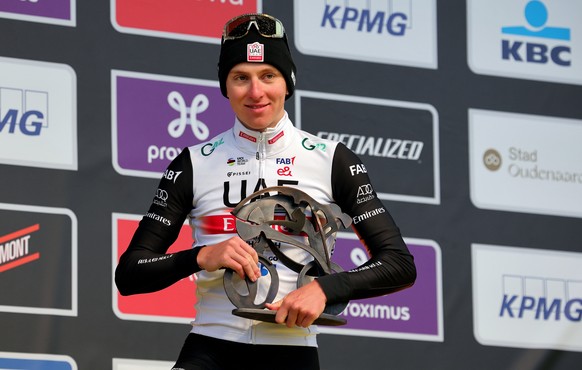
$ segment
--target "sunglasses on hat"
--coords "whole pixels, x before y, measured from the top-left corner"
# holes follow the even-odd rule
[[[251,13],[249,14],[244,14],[236,17],[227,22],[224,28],[222,38],[223,42],[230,40],[233,40],[241,38],[247,35],[253,24],[261,36],[269,38],[283,38],[285,34],[283,24],[278,19],[266,14],[261,14]]]

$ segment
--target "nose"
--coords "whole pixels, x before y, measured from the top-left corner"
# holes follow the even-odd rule
[[[263,87],[261,82],[260,79],[256,77],[251,79],[249,89],[249,97],[253,98],[254,99],[258,99],[262,97],[263,95]]]

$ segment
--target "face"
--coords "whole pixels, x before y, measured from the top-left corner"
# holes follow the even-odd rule
[[[284,104],[287,92],[286,83],[284,78],[280,71],[271,65],[264,63],[240,63],[232,68],[229,73],[226,80],[226,88],[229,101],[234,112],[238,118],[243,124],[247,128],[258,131],[263,131],[269,127],[274,127],[284,115]]]

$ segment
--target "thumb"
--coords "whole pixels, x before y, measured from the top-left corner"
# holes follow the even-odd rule
[[[266,305],[266,308],[270,309],[268,310],[273,310],[275,311],[279,309],[282,303],[282,300],[279,300],[279,301],[272,303],[268,303],[264,304]]]

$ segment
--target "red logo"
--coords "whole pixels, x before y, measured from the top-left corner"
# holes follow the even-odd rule
[[[0,273],[12,269],[40,258],[40,252],[31,253],[29,246],[30,234],[39,230],[41,225],[36,224],[31,226],[3,236],[0,236]]]
[[[115,0],[112,9],[112,19],[116,28],[121,32],[133,33],[183,39],[188,38],[199,41],[219,43],[224,24],[230,19],[241,14],[261,12],[258,0],[154,0],[147,1],[139,0]]]
[[[120,318],[148,321],[158,321],[162,322],[169,321],[181,322],[192,320],[195,316],[194,304],[196,303],[196,286],[194,277],[190,276],[181,280],[169,287],[157,292],[127,296],[121,296],[116,290],[114,294],[118,298],[114,309]],[[119,218],[113,222],[117,225],[117,244],[112,247],[117,254],[115,260],[117,261],[128,245],[139,223],[139,218],[133,219],[123,219]],[[191,248],[193,243],[190,226],[183,225],[177,240],[170,248],[168,253]]]

